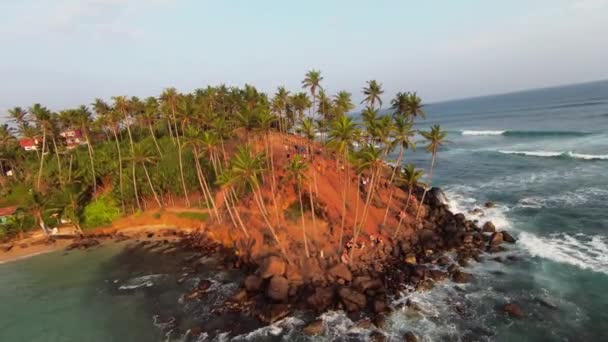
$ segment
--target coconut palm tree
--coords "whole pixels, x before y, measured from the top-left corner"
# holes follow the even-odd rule
[[[139,117],[141,122],[142,122],[143,126],[147,127],[149,131],[155,145],[157,151],[161,159],[163,156],[163,154],[158,143],[155,132],[153,127],[159,117],[159,105],[157,100],[153,97],[149,97],[145,99],[144,109],[142,113]]]
[[[399,178],[399,182],[401,182],[408,186],[408,193],[405,206],[403,212],[400,216],[399,222],[394,234],[395,238],[397,236],[400,230],[403,221],[406,216],[412,194],[413,189],[417,186],[422,184],[420,180],[424,174],[424,170],[416,169],[414,164],[409,163],[403,169],[401,176]]]
[[[135,181],[135,169],[134,154],[135,156],[133,137],[131,130],[132,119],[131,114],[131,104],[129,100],[124,96],[116,96],[112,98],[114,102],[114,107],[119,114],[120,112],[120,120],[125,124],[128,133],[130,150],[131,154],[131,158],[125,158],[125,160],[131,159],[131,173],[133,181],[134,190],[134,194],[136,201],[137,206],[140,211],[142,208],[139,199],[137,185]],[[121,169],[121,161],[119,161],[119,169]]]
[[[397,172],[401,167],[404,151],[410,148],[415,149],[415,143],[411,140],[415,133],[412,129],[412,123],[407,122],[405,118],[399,116],[394,118],[394,123],[393,127],[391,144],[393,148],[399,145],[399,154],[390,177],[389,184],[393,184]],[[386,222],[390,208],[391,203],[394,193],[394,187],[391,187],[389,198],[383,221],[384,225]]]
[[[183,163],[182,148],[179,136],[180,136],[178,128],[176,110],[181,96],[177,92],[175,88],[167,88],[161,95],[161,102],[167,107],[171,114],[173,121],[175,138],[177,143],[178,149],[178,159],[182,186],[187,207],[190,207],[190,202],[188,197],[188,193],[184,175],[183,167]]]
[[[279,128],[281,132],[287,132],[287,126],[285,121],[286,117],[287,108],[289,104],[290,99],[289,92],[285,87],[282,86],[277,88],[277,90],[272,101],[272,107],[274,112],[278,114],[279,120]]]
[[[342,158],[342,160],[344,167],[343,190],[342,197],[343,207],[339,238],[339,247],[341,250],[346,214],[346,200],[349,182],[348,161],[349,152],[352,148],[354,143],[358,140],[360,133],[358,126],[353,120],[353,119],[344,115],[340,115],[333,121],[329,132],[328,143]]]
[[[420,134],[424,137],[427,142],[426,151],[432,154],[432,159],[429,171],[429,176],[419,205],[416,216],[416,221],[417,221],[427,193],[431,185],[434,167],[436,159],[438,148],[445,144],[445,139],[447,136],[447,132],[441,130],[440,125],[432,125],[430,131],[421,131]]]
[[[310,116],[312,117],[314,112],[316,109],[316,95],[317,89],[321,88],[320,83],[323,79],[320,71],[312,69],[306,73],[305,78],[302,82],[302,88],[309,89],[313,103],[311,108]]]
[[[351,97],[351,93],[344,91],[339,91],[334,97],[333,103],[336,116],[346,115],[348,112],[354,108]]]
[[[310,100],[307,95],[303,92],[300,92],[295,94],[291,97],[291,101],[290,101],[293,106],[295,112],[296,112],[297,116],[300,121],[304,118],[304,114],[305,110],[311,108],[311,104]]]
[[[151,165],[157,163],[157,158],[156,154],[151,152],[150,150],[140,143],[134,146],[134,152],[132,156],[128,158],[132,163],[136,165],[140,165],[143,169],[151,191],[159,207],[162,208],[163,206],[151,180],[148,170],[147,165]],[[134,176],[133,181],[135,187],[136,185],[136,179]]]
[[[296,155],[286,167],[285,169],[287,178],[290,182],[291,180],[295,181],[296,189],[297,189],[300,206],[301,215],[301,219],[303,238],[305,249],[306,257],[310,259],[310,254],[309,252],[304,213],[302,195],[302,186],[305,179],[305,173],[308,167],[308,165],[303,161],[299,155]],[[312,194],[309,195],[312,197]],[[311,210],[314,212],[314,209]]]
[[[72,117],[72,121],[81,131],[84,137],[86,142],[90,165],[91,169],[93,188],[95,194],[97,190],[97,184],[95,167],[94,158],[94,152],[93,145],[90,138],[90,133],[91,113],[86,106],[83,105],[75,110],[70,112]]]
[[[363,88],[363,93],[365,96],[361,103],[366,103],[368,107],[374,108],[376,102],[378,103],[380,108],[382,106],[382,102],[381,95],[385,92],[382,89],[382,85],[375,80],[367,81],[367,86]]]
[[[422,100],[418,96],[416,92],[411,92],[413,93],[409,93],[408,100],[408,107],[410,118],[411,116],[411,121],[413,122],[415,118],[420,117],[424,119],[425,117],[426,119],[426,113],[423,108]]]
[[[355,229],[354,240],[355,242],[361,230],[365,227],[372,198],[373,198],[383,164],[382,158],[383,152],[381,149],[372,144],[366,144],[359,152],[358,154],[361,159],[360,167],[368,171],[371,176],[366,196],[366,200],[364,206],[360,222],[355,224]]]
[[[28,112],[22,108],[20,107],[15,107],[13,108],[8,110],[10,121],[14,122],[16,124],[18,131],[23,132],[28,124],[27,122],[28,118]]]
[[[38,174],[37,181],[37,189],[40,189],[40,186],[42,175],[43,166],[45,158],[46,148],[47,150],[46,140],[47,134],[50,124],[51,117],[50,112],[47,108],[42,106],[38,102],[31,107],[30,106],[29,111],[32,115],[36,124],[37,128],[42,134],[42,149],[41,154]]]

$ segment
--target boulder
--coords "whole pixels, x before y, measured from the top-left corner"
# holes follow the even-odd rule
[[[506,231],[503,231],[501,232],[503,240],[509,243],[513,243],[512,244],[516,242],[516,239]]]
[[[236,302],[241,302],[247,299],[248,295],[247,296],[247,291],[244,289],[242,289],[238,291],[231,297],[231,301]]]
[[[286,269],[286,262],[278,256],[268,256],[262,263],[259,270],[260,277],[264,279],[270,278],[274,276],[284,276]]]
[[[472,275],[468,273],[458,270],[452,274],[452,280],[457,283],[467,283],[471,281],[472,277]]]
[[[258,318],[264,322],[270,324],[275,322],[287,316],[292,312],[289,306],[285,304],[270,304],[266,305],[262,309],[258,311]]]
[[[370,334],[370,341],[379,342],[384,342],[388,340],[385,334],[379,331],[372,331]]]
[[[409,331],[404,334],[403,339],[406,342],[418,342],[418,338],[417,337],[413,332]]]
[[[244,284],[245,288],[248,292],[256,292],[260,290],[262,285],[263,279],[255,275],[250,275],[245,278]]]
[[[278,276],[274,275],[271,279],[268,285],[266,293],[267,297],[274,300],[279,301],[283,301],[288,298],[289,284],[286,278],[282,276]]]
[[[310,323],[303,328],[303,332],[307,335],[312,336],[316,336],[323,335],[325,332],[325,326],[323,320],[318,319]]]
[[[512,317],[519,318],[523,317],[524,315],[523,311],[517,305],[512,303],[508,303],[503,307],[503,311],[507,314]]]
[[[433,280],[436,281],[442,281],[446,279],[448,274],[445,272],[440,270],[436,270],[432,269],[427,271],[427,276]]]
[[[492,233],[496,232],[496,228],[494,224],[490,221],[487,222],[483,224],[482,230],[483,232]]]
[[[388,306],[386,302],[387,301],[375,299],[373,307],[374,308],[374,312],[379,313],[385,312],[388,311]]]
[[[307,302],[314,311],[318,312],[323,312],[332,304],[334,295],[334,291],[332,288],[316,287],[314,294],[308,297]]]
[[[486,202],[484,205],[485,208],[494,208],[496,206],[495,203],[491,202]]]
[[[329,274],[335,278],[339,278],[343,279],[348,282],[352,281],[352,274],[347,265],[342,263],[339,263],[329,269]]]
[[[490,240],[490,245],[493,246],[497,246],[503,243],[503,234],[500,232],[495,232],[492,236]]]
[[[348,312],[358,311],[364,309],[367,303],[367,300],[365,295],[353,289],[346,287],[342,287],[338,292],[339,297],[346,308]]]
[[[406,263],[410,265],[416,265],[417,263],[416,257],[415,254],[411,253],[407,255],[404,260],[405,262]]]

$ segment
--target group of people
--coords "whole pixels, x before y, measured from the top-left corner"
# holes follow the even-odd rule
[[[366,245],[364,240],[362,241],[356,241],[352,237],[345,245],[340,259],[342,263],[347,264],[350,262],[349,252],[353,249],[364,249]],[[384,243],[382,236],[373,234],[372,233],[369,237],[371,247],[375,247]]]

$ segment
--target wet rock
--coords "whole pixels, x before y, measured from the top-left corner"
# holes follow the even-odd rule
[[[244,289],[242,289],[238,291],[231,297],[231,301],[236,302],[241,302],[247,299],[248,298],[247,291]]]
[[[385,312],[388,311],[388,306],[385,300],[382,300],[376,299],[373,304],[374,312],[379,313]]]
[[[311,336],[316,336],[323,335],[325,332],[325,326],[323,320],[318,319],[312,322],[307,325],[303,328],[303,332],[308,335]]]
[[[471,281],[472,279],[472,275],[468,273],[458,270],[452,274],[452,280],[457,283],[467,283]]]
[[[274,300],[279,301],[283,301],[288,298],[289,284],[286,278],[282,276],[278,276],[274,275],[271,279],[268,285],[266,293],[267,297]]]
[[[503,307],[503,311],[507,314],[512,317],[519,318],[523,317],[524,315],[523,311],[517,305],[513,303],[508,303]]]
[[[358,311],[362,310],[367,305],[367,300],[365,295],[353,289],[347,287],[343,287],[339,289],[338,294],[342,302],[346,308],[348,312]]]
[[[79,240],[73,242],[69,245],[66,248],[67,251],[72,250],[77,248],[80,249],[87,249],[100,244],[99,241],[91,238],[88,238]]]
[[[263,279],[255,275],[250,275],[245,278],[244,285],[246,290],[250,292],[256,292],[260,290],[262,285]]]
[[[264,322],[270,324],[275,322],[283,318],[284,318],[290,314],[291,310],[289,306],[285,304],[270,304],[265,306],[262,310],[258,311],[258,318]]]
[[[197,288],[201,291],[207,291],[210,287],[212,283],[208,280],[207,279],[204,279],[200,280],[197,286]]]
[[[407,255],[404,260],[406,264],[412,265],[416,265],[417,263],[416,255],[412,253],[411,253]]]
[[[332,304],[334,296],[334,290],[331,288],[316,287],[314,294],[308,297],[307,302],[315,312],[323,312]]]
[[[384,342],[388,340],[386,336],[382,332],[378,331],[373,331],[370,335],[370,340],[376,342]]]
[[[509,243],[513,243],[512,244],[516,242],[516,239],[506,231],[501,231],[503,240]]]
[[[382,287],[383,285],[381,280],[379,279],[372,279],[371,277],[366,276],[362,276],[355,278],[352,285],[362,292],[365,292],[369,290],[376,290]]]
[[[329,274],[334,277],[343,279],[348,282],[352,281],[352,274],[349,269],[347,265],[342,263],[339,263],[334,266],[329,270]]]
[[[279,257],[275,256],[270,256],[265,259],[260,267],[260,277],[264,279],[270,278],[274,276],[284,276],[286,269],[286,262]]]
[[[428,270],[427,275],[430,278],[435,281],[442,281],[446,279],[448,275],[446,272],[439,270]]]
[[[403,339],[406,342],[418,342],[418,338],[413,332],[409,331],[404,334]]]
[[[498,253],[503,252],[507,250],[504,246],[496,245],[494,246],[489,246],[487,250],[490,253]]]
[[[377,314],[373,321],[375,326],[381,329],[385,327],[384,326],[386,321],[386,316],[384,313],[381,313]]]
[[[494,208],[496,206],[495,203],[489,201],[485,203],[484,202],[484,207],[487,208]]]
[[[499,245],[503,243],[503,234],[500,232],[495,232],[492,236],[490,240],[490,244],[491,246],[495,246]]]
[[[494,224],[490,221],[487,222],[483,224],[482,230],[483,232],[492,233],[496,232],[496,228]]]
[[[473,209],[468,211],[469,214],[474,215],[483,216],[484,214],[483,210],[479,208],[475,208]]]

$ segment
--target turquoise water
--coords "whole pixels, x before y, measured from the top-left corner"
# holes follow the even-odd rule
[[[499,229],[507,229],[519,238],[518,244],[499,256],[506,257],[503,263],[488,259],[469,268],[475,275],[474,283],[465,285],[443,284],[428,292],[402,295],[396,302],[413,300],[422,308],[422,312],[397,311],[389,318],[385,333],[399,341],[404,331],[414,331],[426,341],[480,340],[495,341],[599,341],[608,336],[608,294],[608,164],[608,85],[608,81],[588,84],[441,103],[428,106],[428,119],[420,128],[437,122],[450,132],[448,145],[440,151],[433,184],[445,189],[451,209],[466,213],[488,201],[496,202],[496,208],[486,209],[483,217],[469,216],[482,222],[492,220]],[[214,321],[209,309],[235,290],[237,275],[218,271],[210,266],[201,276],[212,280],[217,294],[200,303],[189,304],[180,299],[184,292],[196,284],[175,285],[181,268],[178,256],[148,257],[121,253],[122,246],[111,245],[86,252],[47,254],[0,266],[0,341],[133,341],[192,340],[173,330],[187,331],[189,326]],[[305,323],[295,315],[276,325],[239,336],[238,340],[265,340],[273,336],[285,340],[300,340],[299,327]],[[360,340],[369,335],[369,330],[355,327],[344,314],[331,312],[322,317],[328,325],[328,339]],[[507,302],[517,303],[527,315],[524,319],[510,319],[500,311]],[[431,158],[420,150],[406,154],[406,161],[427,168]],[[233,324],[245,323],[243,317],[231,319]]]

